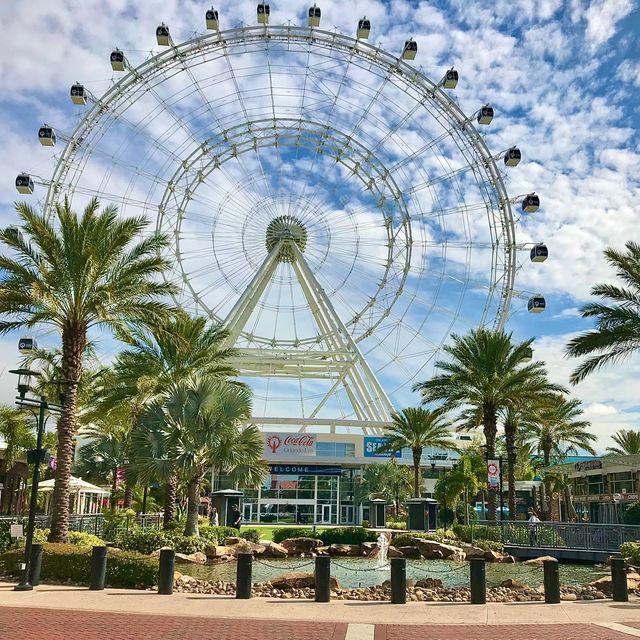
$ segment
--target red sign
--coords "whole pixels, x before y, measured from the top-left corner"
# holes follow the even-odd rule
[[[276,457],[315,456],[316,436],[311,434],[295,434],[275,433],[273,434],[265,434],[265,457],[271,458]]]

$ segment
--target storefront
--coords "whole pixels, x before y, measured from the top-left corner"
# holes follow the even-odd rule
[[[367,465],[386,463],[392,454],[380,454],[377,449],[386,441],[383,437],[374,436],[330,434],[265,433],[264,457],[269,462],[269,474],[260,489],[243,489],[243,519],[246,523],[327,524],[357,525],[367,517],[367,500],[358,494],[359,479]],[[430,470],[434,464],[440,469],[450,468],[460,455],[455,452],[427,449],[422,456],[425,470]],[[395,457],[399,464],[412,465],[411,452],[402,450]],[[229,487],[227,479],[214,476],[212,483],[214,490]],[[435,479],[425,479],[425,496],[432,490]]]

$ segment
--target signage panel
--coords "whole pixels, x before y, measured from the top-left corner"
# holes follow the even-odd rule
[[[499,459],[489,459],[487,463],[488,490],[492,492],[500,492],[500,463]]]
[[[295,475],[340,476],[343,468],[340,466],[327,465],[327,466],[322,465],[278,464],[269,465],[269,471],[271,474],[284,475]]]
[[[393,454],[390,452],[378,452],[378,448],[388,443],[388,438],[383,436],[364,436],[364,457],[391,458]],[[397,457],[401,452],[395,452]]]
[[[575,471],[584,471],[602,469],[603,465],[602,460],[587,460],[589,461],[575,462],[574,467]]]
[[[311,457],[316,455],[316,434],[287,433],[265,433],[264,459],[287,458],[287,457],[296,458],[303,456],[307,456]]]

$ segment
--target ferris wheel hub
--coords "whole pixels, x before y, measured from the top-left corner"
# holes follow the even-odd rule
[[[300,252],[304,252],[307,242],[308,235],[305,227],[301,221],[293,216],[285,215],[274,218],[267,227],[266,232],[266,249],[269,254],[280,243],[281,245],[278,257],[278,262],[293,262],[295,254],[292,247],[292,243],[296,244]]]

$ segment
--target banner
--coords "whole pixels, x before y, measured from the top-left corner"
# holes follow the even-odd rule
[[[269,471],[271,474],[282,475],[315,475],[320,476],[324,475],[329,476],[340,476],[343,468],[340,466],[307,465],[287,464],[274,464],[269,466]]]
[[[316,434],[284,433],[265,433],[264,459],[296,458],[316,455]]]
[[[492,459],[487,461],[488,490],[492,492],[500,492],[500,461],[497,459]]]
[[[387,444],[388,438],[383,436],[364,436],[364,457],[391,458],[392,454],[391,452],[379,452],[378,449],[383,445]],[[394,456],[398,457],[401,452],[395,452]]]

